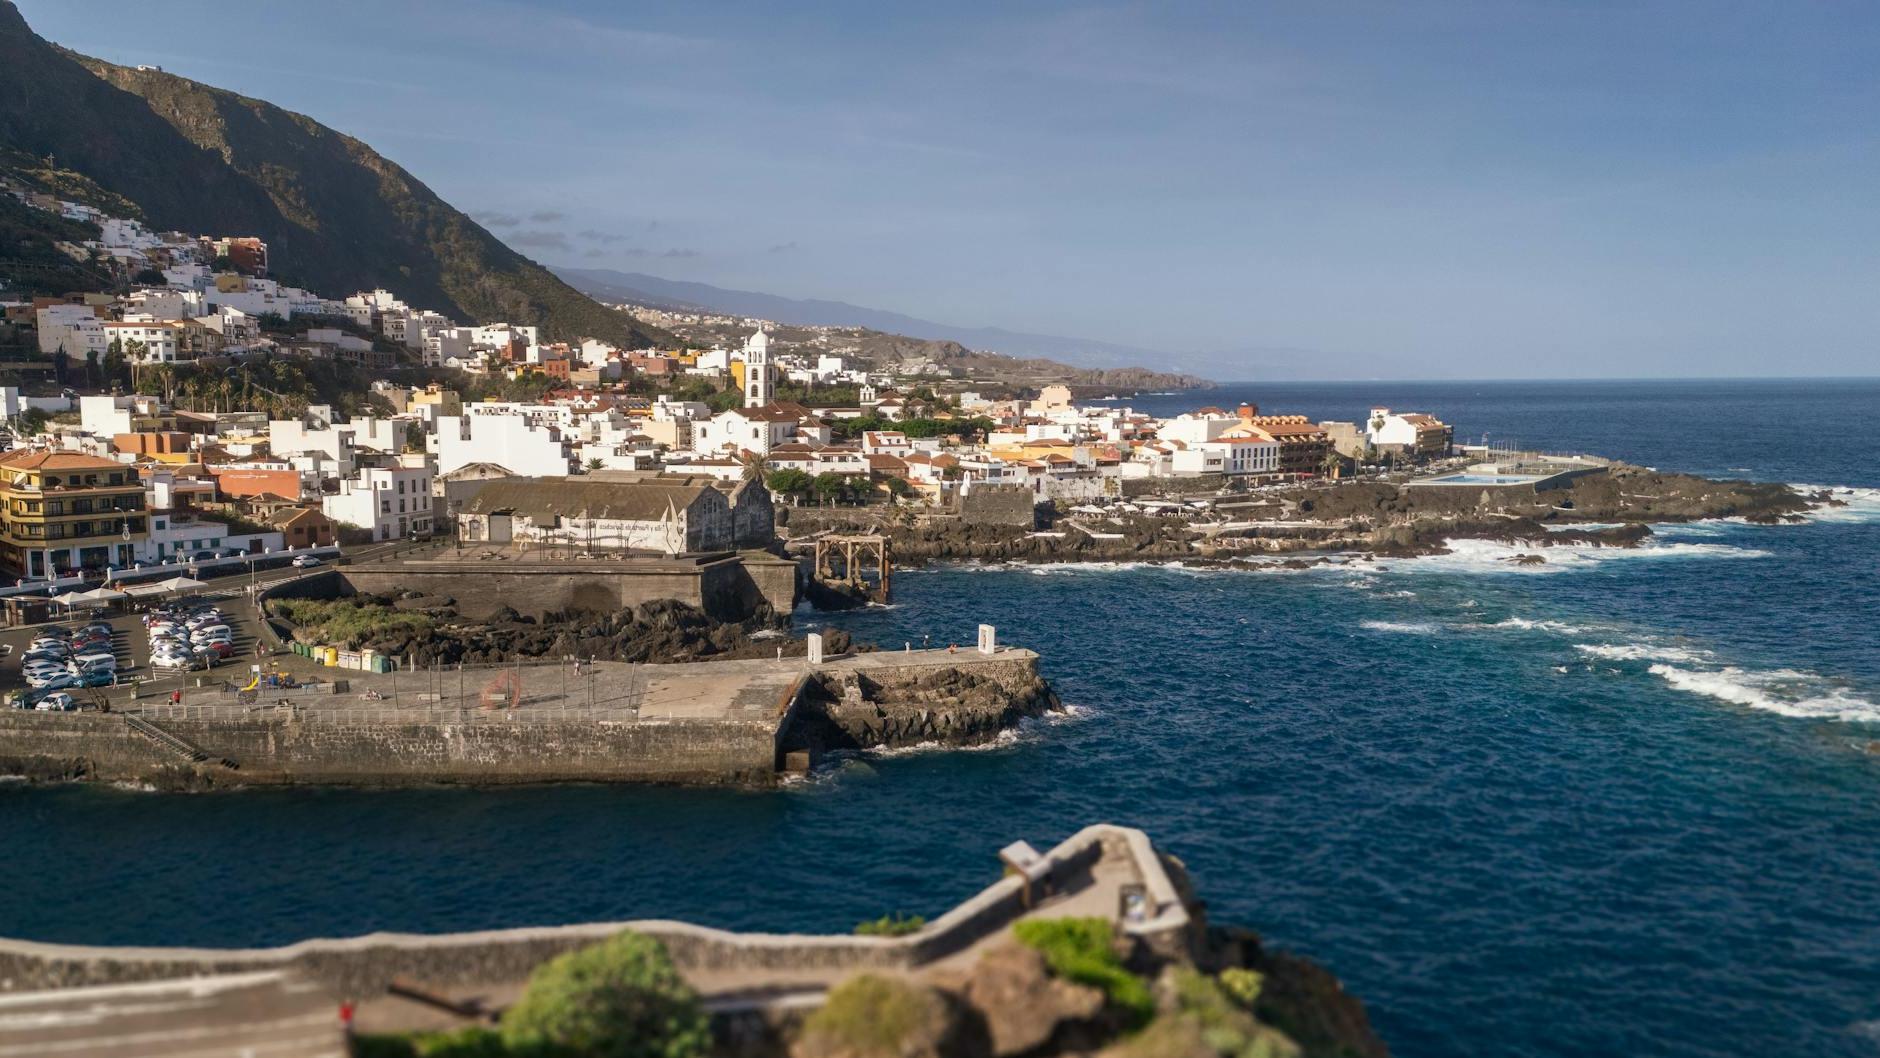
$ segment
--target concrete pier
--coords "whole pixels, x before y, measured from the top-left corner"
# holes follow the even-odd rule
[[[863,653],[830,658],[711,662],[685,665],[554,664],[382,675],[347,674],[346,693],[267,692],[249,705],[232,693],[193,694],[184,705],[147,701],[121,706],[122,713],[0,713],[0,773],[39,778],[138,782],[169,788],[294,784],[393,785],[447,783],[484,785],[573,781],[768,785],[784,771],[809,767],[823,750],[933,740],[966,742],[985,739],[1024,716],[1056,705],[1030,651],[1001,647],[992,653],[932,651]]]

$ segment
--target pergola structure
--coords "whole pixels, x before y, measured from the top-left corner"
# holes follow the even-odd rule
[[[845,584],[861,591],[875,601],[885,603],[889,601],[891,580],[891,558],[888,538],[879,534],[824,535],[815,539],[814,574],[817,580],[827,583]],[[877,577],[872,588],[863,574],[872,561]]]

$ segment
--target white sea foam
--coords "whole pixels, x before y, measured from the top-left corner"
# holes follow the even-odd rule
[[[1547,620],[1534,620],[1516,616],[1507,618],[1490,624],[1485,624],[1478,626],[1487,629],[1529,631],[1543,631],[1563,635],[1577,635],[1587,633],[1589,629],[1559,621]]]
[[[1361,627],[1369,630],[1397,634],[1432,635],[1442,630],[1437,624],[1416,622],[1398,622],[1378,620],[1366,620],[1361,622]]]
[[[1790,487],[1809,495],[1821,492],[1829,493],[1832,500],[1840,502],[1841,506],[1822,504],[1812,508],[1806,517],[1811,521],[1828,522],[1867,522],[1880,520],[1880,488],[1870,488],[1800,484],[1791,484]]]
[[[1769,552],[1723,544],[1650,541],[1633,548],[1579,544],[1546,546],[1543,542],[1517,544],[1477,539],[1458,539],[1445,542],[1449,553],[1388,561],[1384,568],[1391,571],[1478,574],[1493,573],[1544,575],[1591,568],[1610,562],[1623,561],[1713,558],[1718,559],[1750,559],[1767,557]],[[1538,564],[1522,564],[1513,560],[1529,554],[1545,560]]]
[[[1700,649],[1649,643],[1628,643],[1624,644],[1575,644],[1573,649],[1589,656],[1612,661],[1649,661],[1691,663],[1703,663],[1713,656],[1708,652]]]
[[[1713,670],[1697,670],[1656,662],[1648,670],[1676,689],[1737,705],[1792,717],[1880,724],[1880,705],[1858,695],[1844,685],[1814,673],[1787,669],[1758,672],[1728,666]]]

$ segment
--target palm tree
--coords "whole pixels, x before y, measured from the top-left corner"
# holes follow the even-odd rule
[[[743,464],[741,479],[746,482],[761,482],[765,481],[771,468],[767,456],[754,452],[747,451],[740,457]]]
[[[1343,465],[1343,457],[1334,449],[1328,449],[1321,462],[1321,469],[1326,476],[1334,480],[1338,479]]]

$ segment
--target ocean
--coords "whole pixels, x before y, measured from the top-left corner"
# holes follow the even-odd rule
[[[1092,820],[1138,825],[1187,864],[1214,921],[1245,925],[1330,967],[1366,1005],[1397,1056],[1880,1055],[1880,456],[1862,444],[1880,381],[1258,384],[1129,402],[1156,413],[1251,400],[1267,411],[1359,420],[1373,404],[1437,413],[1459,437],[1601,453],[1666,469],[1846,488],[1847,505],[1786,527],[1713,522],[1666,528],[1641,549],[1554,548],[1545,566],[1511,566],[1504,545],[1465,543],[1450,555],[1261,574],[1159,566],[947,567],[897,574],[894,605],[840,616],[799,613],[799,623],[839,626],[880,644],[968,642],[982,620],[1007,641],[1037,648],[1073,715],[1031,723],[996,746],[970,751],[916,750],[852,760],[774,792],[570,787],[501,790],[269,791],[176,796],[110,789],[0,787],[0,936],[92,943],[255,945],[378,930],[432,931],[666,916],[735,928],[840,930],[890,911],[936,914],[997,876],[996,848],[1016,838],[1050,844]]]

